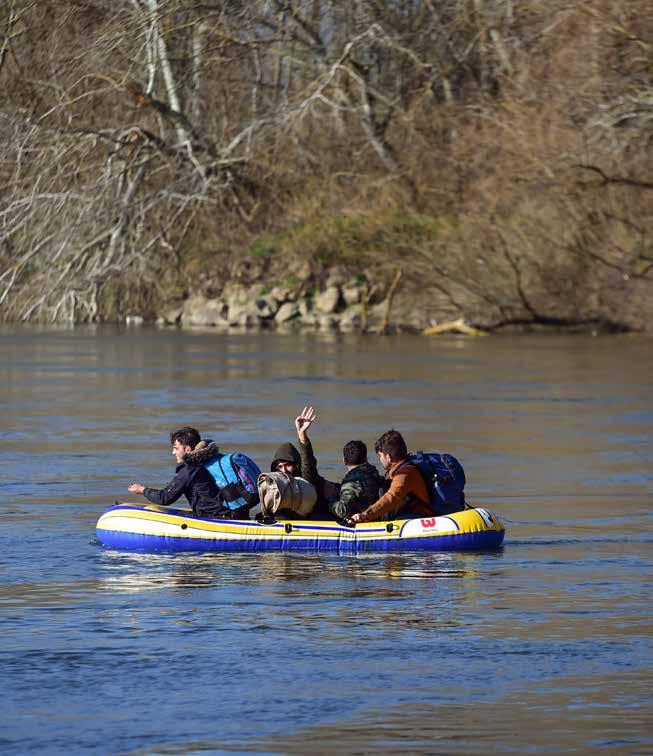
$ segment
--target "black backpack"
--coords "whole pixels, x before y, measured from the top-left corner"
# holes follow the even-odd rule
[[[451,514],[465,509],[465,500],[464,489],[466,480],[464,470],[459,461],[452,455],[432,452],[428,453],[419,451],[410,456],[410,460],[420,471],[426,484],[430,499],[429,503],[433,506],[436,515],[442,515]]]

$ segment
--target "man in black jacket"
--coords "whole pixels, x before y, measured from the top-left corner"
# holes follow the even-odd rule
[[[162,489],[147,488],[138,483],[131,484],[128,489],[132,493],[142,495],[153,503],[164,506],[170,505],[177,501],[181,496],[185,495],[196,516],[217,519],[230,519],[233,515],[220,496],[220,490],[214,478],[202,464],[186,458],[200,442],[200,435],[195,428],[185,427],[171,433],[172,453],[177,462],[174,478]]]

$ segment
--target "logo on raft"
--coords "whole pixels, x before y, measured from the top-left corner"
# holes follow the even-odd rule
[[[402,530],[402,536],[406,537],[417,536],[421,534],[433,534],[457,532],[477,532],[485,530],[498,530],[497,525],[493,517],[487,510],[480,508],[473,508],[451,515],[426,517],[409,521]]]

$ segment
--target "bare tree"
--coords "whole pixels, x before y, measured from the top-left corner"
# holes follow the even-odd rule
[[[512,251],[519,243],[511,213],[536,213],[522,201],[526,186],[549,205],[552,197],[560,198],[587,244],[565,246],[569,261],[602,241],[581,232],[591,212],[609,225],[608,215],[620,218],[637,250],[648,249],[645,225],[631,224],[630,206],[638,205],[647,218],[646,201],[605,189],[618,186],[639,197],[653,180],[650,150],[653,128],[651,71],[653,22],[644,0],[528,3],[505,0],[403,0],[391,3],[374,0],[267,0],[190,3],[185,0],[122,0],[109,4],[93,0],[11,0],[0,7],[0,85],[5,95],[0,111],[0,315],[3,319],[96,320],[125,313],[133,299],[152,313],[172,280],[193,287],[191,262],[199,249],[239,251],[261,233],[280,231],[307,213],[322,219],[358,208],[364,218],[379,214],[378,226],[389,212],[471,220],[480,240],[494,238],[490,251],[476,250],[500,276],[510,272],[511,293],[499,289],[491,297],[523,301],[514,271],[520,271],[524,295],[543,250],[535,244],[527,255]],[[448,306],[463,307],[489,289],[462,250],[457,265],[466,275],[457,277],[442,261],[438,240],[419,238],[420,266],[431,274]],[[592,248],[594,272],[606,269],[607,251]],[[645,262],[627,256],[626,275],[648,270]]]

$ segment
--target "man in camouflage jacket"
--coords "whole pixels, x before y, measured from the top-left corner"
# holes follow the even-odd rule
[[[367,461],[367,449],[363,441],[350,441],[343,447],[343,461],[348,470],[341,484],[339,498],[328,505],[329,511],[337,518],[342,520],[349,519],[352,515],[363,511],[384,494],[384,482],[376,467]]]

